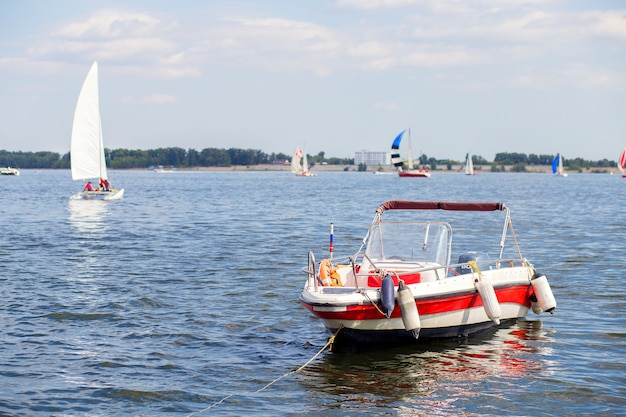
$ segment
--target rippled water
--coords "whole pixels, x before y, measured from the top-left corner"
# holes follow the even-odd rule
[[[574,175],[558,179],[546,174],[482,174],[475,177],[437,172],[428,180],[350,172],[323,173],[311,178],[295,178],[286,172],[182,172],[167,174],[133,171],[112,173],[113,185],[126,188],[124,200],[108,202],[67,200],[82,185],[71,181],[69,171],[23,171],[20,177],[0,177],[0,334],[0,415],[38,416],[267,415],[417,415],[510,416],[619,415],[626,406],[626,289],[622,279],[626,270],[625,216],[626,180],[610,175]],[[389,199],[503,201],[511,207],[513,223],[523,253],[549,278],[559,304],[555,316],[539,316],[479,338],[426,346],[420,349],[392,349],[348,355],[325,352],[294,374],[324,346],[328,337],[320,323],[297,301],[306,276],[300,273],[309,249],[321,255],[327,250],[329,222],[335,223],[335,254],[348,254],[357,249],[378,204]],[[481,225],[470,224],[465,227],[481,242]]]

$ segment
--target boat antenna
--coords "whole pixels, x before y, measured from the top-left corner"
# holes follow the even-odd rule
[[[334,225],[331,221],[330,226],[329,246],[330,261],[331,260],[333,259],[333,250],[334,230]]]

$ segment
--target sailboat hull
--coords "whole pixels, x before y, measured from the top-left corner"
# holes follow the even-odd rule
[[[420,170],[403,170],[398,173],[400,178],[401,177],[416,177],[427,178],[431,176],[429,172],[428,171]]]
[[[76,194],[71,197],[72,200],[116,200],[122,198],[124,193],[124,188],[119,190],[103,191],[83,191]]]

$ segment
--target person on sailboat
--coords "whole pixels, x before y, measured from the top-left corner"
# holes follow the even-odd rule
[[[93,191],[93,186],[91,181],[88,181],[83,190],[84,191]]]
[[[108,180],[108,179],[101,178],[100,181],[99,185],[101,191],[110,191],[110,184]]]

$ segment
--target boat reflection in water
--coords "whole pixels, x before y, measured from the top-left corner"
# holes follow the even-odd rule
[[[472,414],[470,409],[484,406],[497,407],[490,412],[506,411],[511,404],[511,395],[523,397],[526,383],[519,385],[521,379],[527,380],[540,373],[544,376],[552,371],[546,356],[550,356],[552,336],[541,328],[541,321],[521,321],[507,328],[501,328],[475,337],[443,342],[435,342],[417,347],[409,346],[347,354],[329,354],[317,365],[313,364],[304,369],[300,377],[301,383],[308,388],[323,391],[325,396],[335,397],[343,413],[377,404],[382,408],[398,410],[406,409],[413,416],[417,410],[428,411],[428,415]]]
[[[109,208],[106,202],[102,200],[87,201],[83,200],[75,200],[69,199],[68,209],[70,213],[69,220],[70,224],[79,232],[85,234],[84,238],[89,238],[89,235],[98,235],[106,233],[107,225],[105,220],[109,212]]]
[[[110,203],[103,200],[76,200],[68,199],[69,218],[69,222],[76,235],[76,239],[73,240],[76,244],[72,247],[65,248],[69,251],[69,259],[76,264],[76,276],[80,276],[84,278],[91,279],[105,272],[102,266],[103,259],[110,255],[105,249],[109,240],[109,228],[107,220],[110,209]]]

